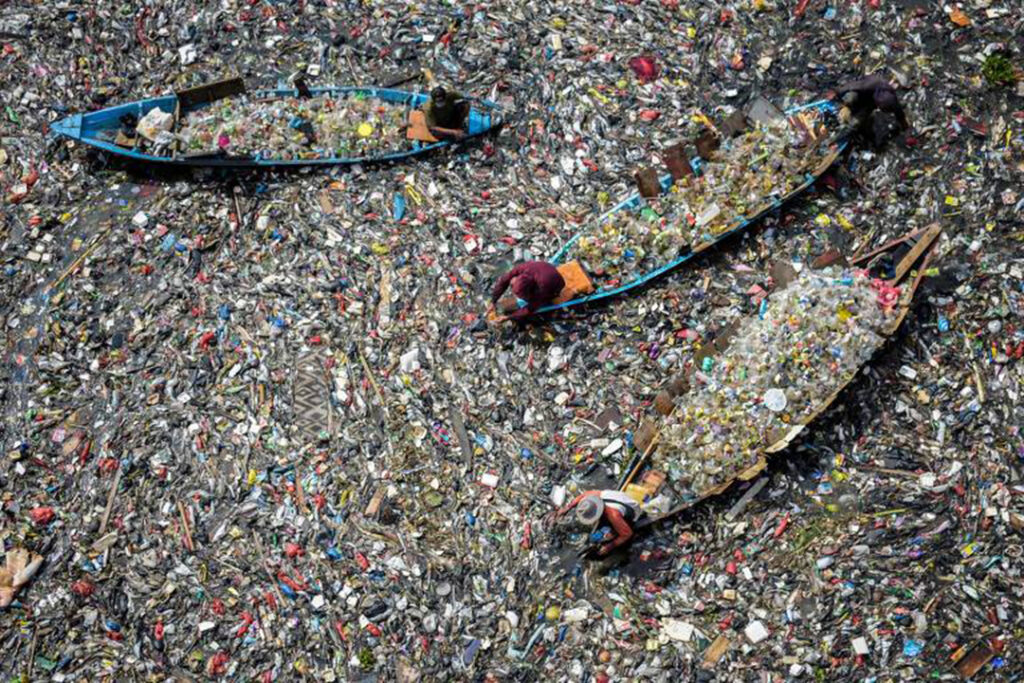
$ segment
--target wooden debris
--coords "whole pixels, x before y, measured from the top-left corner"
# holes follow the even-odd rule
[[[211,102],[246,92],[244,82],[241,77],[232,77],[211,83],[177,92],[178,102],[186,109],[201,103]]]
[[[378,513],[386,491],[386,487],[383,486],[378,488],[372,497],[364,512],[364,516],[368,518],[374,518]]]
[[[108,523],[112,508],[119,486],[122,473],[122,469],[119,467],[116,472],[111,487],[101,521],[99,532],[100,537],[104,534]]]
[[[707,669],[713,668],[714,666],[726,652],[730,645],[730,641],[724,634],[720,634],[705,651],[704,655],[704,659],[701,666]]]
[[[457,409],[452,408],[450,413],[452,423],[454,428],[464,457],[467,464],[472,463],[473,455],[473,450],[464,423],[461,413]]]
[[[987,641],[977,645],[968,653],[960,657],[953,666],[962,679],[967,680],[972,678],[997,654]]]
[[[180,517],[182,528],[182,535],[184,543],[189,552],[194,552],[194,546],[187,511],[183,503],[179,501],[177,505]]]

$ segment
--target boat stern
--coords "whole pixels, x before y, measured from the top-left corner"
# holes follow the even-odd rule
[[[471,109],[467,126],[467,135],[472,136],[483,134],[500,125],[501,122],[499,114],[489,110],[482,110],[475,107]]]
[[[51,126],[51,131],[57,135],[61,135],[76,140],[80,140],[82,132],[82,124],[83,114],[76,114],[54,122]]]

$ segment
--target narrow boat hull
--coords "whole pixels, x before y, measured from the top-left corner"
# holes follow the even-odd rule
[[[880,253],[906,246],[911,247],[902,258],[891,282],[904,285],[904,290],[886,327],[882,332],[886,339],[893,337],[908,315],[927,270],[933,259],[941,229],[937,223],[921,230],[911,233],[876,250],[853,258],[850,265],[861,266]],[[860,373],[852,375],[833,389],[830,394],[817,403],[811,414],[778,436],[761,449],[761,455],[752,466],[736,472],[724,482],[702,492],[694,499],[683,502],[662,515],[645,519],[637,528],[643,528],[674,517],[710,498],[722,494],[738,481],[749,481],[760,475],[766,466],[768,457],[786,450],[803,431],[829,409]],[[657,435],[648,446],[640,463],[633,468],[623,488],[633,480],[657,445]],[[885,347],[883,343],[874,353]]]
[[[178,103],[178,95],[168,95],[124,104],[85,114],[75,114],[51,124],[52,132],[116,156],[143,163],[169,167],[268,168],[330,166],[401,161],[452,145],[452,139],[429,143],[410,141],[409,147],[388,153],[357,157],[327,157],[294,159],[262,158],[258,155],[234,156],[220,154],[164,156],[149,154],[120,146],[111,141],[101,139],[101,134],[117,129],[123,116],[132,115],[140,119],[156,107],[166,111],[174,111]],[[360,94],[412,110],[419,108],[429,99],[429,95],[385,88],[349,86],[339,87],[310,88],[312,95],[343,95]],[[468,116],[466,133],[462,140],[472,138],[497,130],[502,124],[499,107],[495,103],[482,100],[471,100],[472,106]],[[272,98],[299,97],[299,92],[294,89],[269,89],[250,93],[253,98]],[[208,103],[203,102],[192,109],[200,108]]]
[[[613,287],[599,288],[585,295],[571,297],[538,309],[539,314],[600,301],[642,287],[730,237],[747,229],[771,212],[776,210],[812,186],[814,182],[832,166],[847,146],[846,139],[839,139],[830,153],[811,171],[806,174],[803,183],[782,197],[766,197],[759,210],[754,214],[736,219],[732,225],[713,239],[702,242],[677,258],[624,283]],[[600,225],[610,216],[621,211],[636,209],[643,206],[644,200],[638,192],[630,196],[596,219],[596,225]],[[555,266],[563,263],[575,244],[588,233],[584,231],[576,234],[566,242],[550,260]],[[832,102],[819,101],[787,110],[786,115],[791,116],[807,109],[836,110]],[[669,173],[660,178],[661,190],[663,194],[669,191],[675,181]],[[699,158],[690,162],[696,171],[700,169],[702,162]]]

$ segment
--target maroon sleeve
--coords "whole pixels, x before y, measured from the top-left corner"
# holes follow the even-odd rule
[[[511,279],[520,273],[522,265],[517,265],[503,275],[495,284],[492,291],[492,302],[496,302],[498,300],[508,287]]]

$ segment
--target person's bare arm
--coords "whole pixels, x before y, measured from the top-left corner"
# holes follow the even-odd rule
[[[615,538],[600,549],[599,554],[604,555],[608,554],[616,548],[630,541],[634,533],[633,529],[618,510],[606,506],[604,515],[608,520],[616,534]]]
[[[492,303],[498,300],[508,287],[513,277],[519,274],[520,266],[515,266],[501,277],[495,284],[491,292]]]

